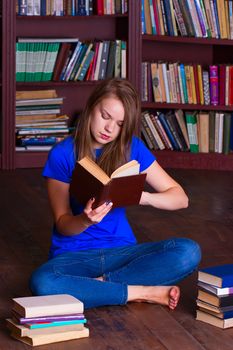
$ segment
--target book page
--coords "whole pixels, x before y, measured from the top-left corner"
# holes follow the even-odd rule
[[[100,181],[104,184],[107,184],[110,180],[109,176],[91,159],[88,157],[83,157],[78,163],[90,173]]]
[[[114,178],[128,176],[140,174],[139,173],[140,164],[135,160],[131,160],[133,161],[128,162],[120,167],[118,168],[112,173],[111,178]]]

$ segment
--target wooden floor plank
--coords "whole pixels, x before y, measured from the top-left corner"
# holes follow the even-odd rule
[[[119,306],[98,308],[86,311],[91,338],[38,347],[37,350],[77,350],[118,350],[126,349],[141,350],[153,349],[160,350],[200,350],[232,350],[233,338],[233,329],[223,330],[195,320],[195,316],[197,288],[197,273],[194,274],[181,283],[181,300],[175,312],[169,312],[165,307],[141,303],[131,303],[124,307]],[[20,169],[12,172],[0,171],[0,211],[1,215],[0,226],[0,261],[1,265],[0,284],[0,350],[25,349],[29,347],[10,338],[5,326],[5,318],[10,316],[11,308],[11,298],[16,296],[29,295],[28,280],[33,269],[47,259],[52,224],[52,220],[43,179],[41,175],[41,169]],[[198,242],[202,249],[202,255],[201,267],[216,264],[231,263],[233,259],[233,238],[232,234],[233,220],[233,199],[232,172],[202,171],[174,169],[169,172],[177,181],[183,184],[190,198],[189,209],[170,212],[159,210],[149,207],[131,207],[127,209],[128,216],[139,242],[167,239],[172,236],[192,238]]]

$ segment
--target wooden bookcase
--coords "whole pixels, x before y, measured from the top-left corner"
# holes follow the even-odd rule
[[[46,152],[15,152],[15,90],[34,90],[44,88],[55,88],[59,96],[64,96],[63,112],[74,118],[81,110],[89,94],[97,82],[57,82],[15,83],[15,45],[17,37],[77,37],[81,40],[108,39],[120,39],[127,40],[127,74],[128,78],[140,92],[141,86],[141,62],[158,60],[189,62],[205,64],[233,62],[233,40],[227,40],[203,39],[141,35],[141,1],[128,0],[128,14],[124,15],[86,16],[68,16],[64,17],[46,16],[16,16],[15,1],[2,0],[2,29],[1,94],[1,144],[0,151],[1,169],[9,169],[31,167],[42,167],[47,156]],[[163,166],[168,167],[218,169],[233,170],[233,155],[211,154],[196,154],[170,151],[157,151],[158,159]],[[142,109],[174,109],[179,108],[183,109],[232,110],[228,107],[220,107],[166,104],[142,103]],[[140,127],[140,120],[138,120],[138,131]]]
[[[150,62],[154,61],[181,62],[185,64],[196,63],[206,66],[214,64],[229,63],[233,63],[233,41],[231,40],[182,37],[157,36],[156,35],[142,35],[141,62],[147,61]],[[233,170],[233,154],[226,155],[215,153],[201,153],[193,154],[189,152],[165,151],[155,151],[161,165],[165,167],[178,168],[212,169],[225,170]],[[233,111],[233,106],[219,106],[186,104],[158,103],[154,103],[142,102],[142,110],[167,110],[171,109],[195,110]]]

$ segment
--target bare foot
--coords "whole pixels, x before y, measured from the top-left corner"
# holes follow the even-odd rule
[[[171,310],[175,309],[178,303],[180,296],[180,290],[178,286],[129,286],[128,288],[129,296],[128,301],[146,302],[159,304],[162,305],[167,305]]]

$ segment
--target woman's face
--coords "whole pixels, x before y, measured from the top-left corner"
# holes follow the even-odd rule
[[[94,109],[91,114],[91,121],[90,125],[91,133],[93,140],[93,148],[100,148],[116,139],[120,133],[124,120],[124,109],[123,105],[121,101],[115,97],[108,97],[99,102]]]

